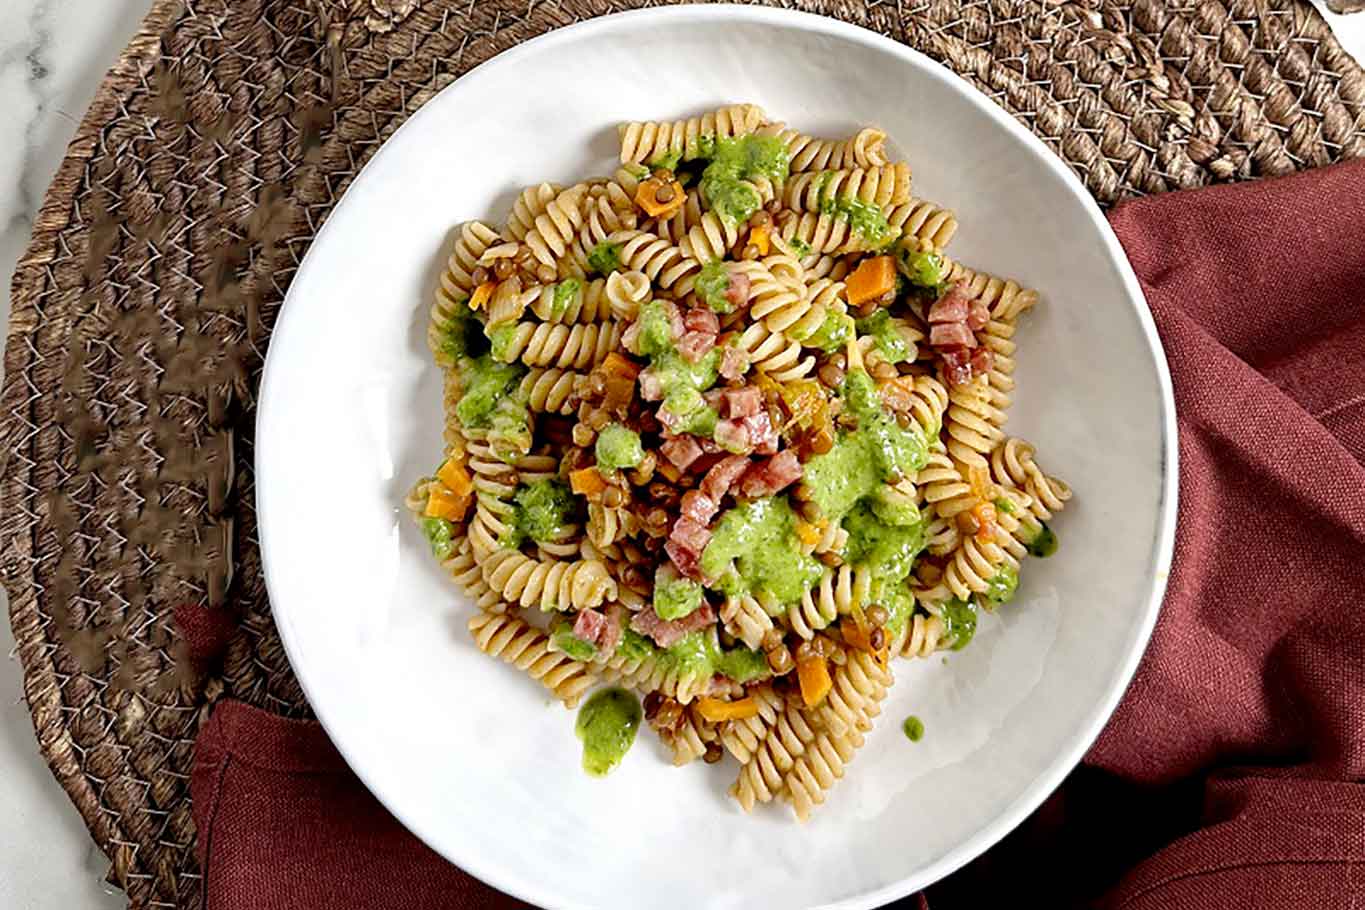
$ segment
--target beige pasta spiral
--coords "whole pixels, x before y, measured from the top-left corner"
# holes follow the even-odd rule
[[[888,163],[884,147],[886,133],[875,127],[865,127],[845,140],[830,140],[813,137],[794,130],[784,128],[782,124],[772,124],[757,130],[761,134],[778,136],[787,147],[790,157],[790,172],[795,173],[816,170],[880,167]]]
[[[685,673],[676,668],[671,668],[651,657],[635,660],[628,660],[619,655],[613,655],[600,665],[598,672],[608,679],[614,680],[643,693],[658,692],[683,704],[687,704],[708,692],[711,684],[710,673]]]
[[[923,584],[924,578],[920,577],[921,585],[914,594],[921,602],[939,604],[952,597],[966,601],[974,594],[986,591],[989,587],[989,581],[996,573],[1001,565],[1011,561],[1009,554],[996,542],[981,543],[974,534],[960,535],[958,544],[948,563],[943,569],[939,578],[931,584]],[[918,573],[923,574],[926,569],[922,566]]]
[[[838,616],[850,613],[854,603],[865,603],[868,594],[869,580],[866,572],[857,572],[848,565],[836,567],[826,567],[820,580],[814,588],[803,593],[801,600],[789,607],[786,616],[788,627],[802,639],[811,640],[816,632],[828,627]]]
[[[715,212],[709,211],[701,214],[697,222],[686,229],[676,242],[679,250],[685,256],[703,263],[726,256],[738,244],[739,231],[737,226],[722,218]]]
[[[761,108],[751,104],[738,104],[724,107],[697,117],[665,122],[630,122],[619,125],[620,159],[623,164],[638,163],[651,164],[676,154],[681,161],[691,161],[708,153],[709,140],[735,137],[751,133],[768,120]]]
[[[585,692],[598,683],[598,679],[586,665],[551,649],[548,635],[517,617],[480,613],[469,619],[468,628],[479,650],[518,668],[539,682],[568,707],[575,707]]]
[[[1059,479],[1046,474],[1036,463],[1034,447],[1022,439],[1011,437],[1006,439],[991,454],[991,471],[997,483],[1022,489],[1031,498],[1030,509],[1040,521],[1050,520],[1054,512],[1061,510],[1072,495],[1069,486]]]
[[[643,271],[615,271],[605,280],[605,294],[609,310],[613,318],[625,322],[634,321],[638,315],[640,307],[652,298],[652,286],[649,278]]]
[[[428,343],[437,363],[445,368],[453,365],[453,359],[446,350],[446,340],[459,306],[467,309],[467,302],[474,288],[472,273],[478,266],[478,260],[489,247],[500,241],[496,231],[482,222],[472,221],[462,225],[440,280],[430,314],[428,333]]]
[[[747,763],[755,750],[759,748],[771,727],[776,723],[778,715],[783,709],[783,698],[768,684],[750,688],[746,693],[756,701],[758,713],[750,717],[722,722],[719,728],[720,739],[723,746],[741,765]]]
[[[603,563],[593,560],[535,560],[514,549],[503,548],[483,557],[481,564],[485,580],[507,600],[523,607],[538,607],[543,610],[569,611],[596,607],[617,596],[617,584]]]
[[[987,458],[1004,436],[1000,429],[1005,417],[993,403],[988,377],[983,375],[964,383],[949,386],[949,405],[943,422],[948,434],[947,449],[954,461],[969,468],[974,467],[985,468]]]
[[[535,227],[535,220],[546,211],[547,207],[563,189],[561,185],[550,183],[542,183],[528,187],[521,192],[514,203],[505,228],[504,235],[519,242]]]
[[[523,305],[544,322],[569,323],[584,323],[603,322],[613,317],[606,291],[607,281],[603,279],[587,280],[576,278],[570,278],[556,284],[534,285],[523,292]]]
[[[726,597],[718,612],[725,630],[748,647],[752,649],[760,649],[764,635],[773,627],[772,618],[765,610],[758,600],[749,595],[737,595]]]
[[[907,203],[911,200],[911,173],[908,165],[902,162],[879,167],[815,171],[795,175],[786,183],[782,196],[785,205],[794,211],[809,212],[824,212],[837,202],[854,201],[884,209]]]
[[[957,231],[958,222],[954,213],[932,202],[916,198],[912,198],[893,207],[887,214],[888,223],[898,231],[903,243],[908,239],[917,243],[917,249],[939,252],[947,246]]]
[[[757,322],[745,329],[735,342],[748,354],[751,367],[761,370],[777,381],[784,382],[804,377],[814,369],[815,359],[813,355],[805,355],[799,342],[789,339],[784,333],[771,331],[763,323]]]
[[[693,707],[689,706],[684,712],[682,721],[676,729],[659,731],[660,738],[670,751],[674,766],[682,766],[703,756],[709,743],[717,741],[719,737],[717,726],[703,719]]]
[[[620,349],[621,323],[614,321],[590,324],[577,324],[521,322],[515,325],[502,352],[506,362],[520,361],[528,366],[584,370],[601,363],[611,351]]]
[[[804,282],[794,282],[781,280],[771,272],[765,263],[750,261],[741,267],[750,280],[750,302],[748,318],[762,323],[772,333],[784,333],[794,341],[804,339],[817,330],[824,319],[824,307],[814,308]],[[798,262],[787,257],[768,257],[777,260],[775,264],[789,275],[794,267],[798,278],[803,276]]]
[[[907,619],[904,634],[904,640],[897,652],[902,656],[910,658],[926,658],[940,649],[952,645],[944,639],[944,624],[938,616],[926,616],[916,613]]]
[[[684,256],[678,248],[654,234],[639,230],[617,232],[609,240],[620,245],[620,261],[623,269],[644,272],[653,284],[664,290],[671,290],[679,299],[692,291],[701,265],[695,260]]]
[[[816,735],[809,718],[800,708],[785,703],[759,747],[753,750],[748,761],[744,763],[729,791],[745,811],[752,811],[755,804],[769,802],[782,791],[785,775]]]
[[[680,245],[690,230],[701,224],[706,213],[702,206],[700,190],[695,188],[686,190],[684,204],[667,217],[649,219],[641,225],[642,229],[653,233],[673,244]]]
[[[535,219],[533,228],[527,232],[522,242],[531,252],[537,262],[548,268],[557,270],[570,245],[574,242],[585,221],[583,205],[587,190],[586,184],[578,184],[560,192]]]

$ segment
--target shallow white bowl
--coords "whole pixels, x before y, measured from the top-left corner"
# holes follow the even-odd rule
[[[257,487],[266,577],[280,633],[311,704],[356,773],[403,823],[445,857],[501,889],[548,908],[874,907],[911,892],[964,864],[1003,836],[1058,784],[1096,736],[1130,679],[1155,619],[1170,558],[1176,486],[1173,402],[1157,336],[1121,248],[1083,187],[1042,144],[967,84],[926,58],[878,35],[823,18],[765,9],[695,6],[613,16],[555,32],[482,65],[434,98],[383,146],[329,217],[295,279],[269,349],[257,429]],[[617,121],[678,117],[734,101],[751,101],[805,131],[837,138],[868,122],[886,129],[915,172],[916,193],[952,206],[963,221],[952,255],[1041,290],[1044,303],[1020,326],[1016,400],[1008,429],[1037,443],[1045,468],[1071,481],[1078,498],[1055,523],[1063,546],[1053,559],[1027,561],[1017,601],[984,621],[971,647],[942,659],[902,663],[879,725],[810,825],[798,826],[783,806],[746,816],[724,797],[734,766],[671,768],[648,730],[612,776],[595,780],[582,773],[573,717],[527,678],[477,653],[463,629],[471,609],[440,573],[401,503],[405,489],[440,457],[440,380],[423,343],[429,302],[455,223],[474,217],[501,219],[521,185],[611,172]],[[925,740],[909,744],[899,723],[910,712],[926,721]]]

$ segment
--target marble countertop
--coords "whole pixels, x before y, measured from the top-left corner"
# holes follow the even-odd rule
[[[11,126],[0,139],[0,273],[7,291],[15,264],[26,246],[32,221],[78,123],[105,73],[123,49],[151,5],[151,0],[5,0],[6,28],[0,36],[0,107]],[[79,816],[49,772],[37,750],[29,717],[21,699],[20,671],[16,660],[0,660],[0,906],[14,910],[108,910],[125,906],[121,893],[102,882],[108,863],[93,845]],[[1365,14],[1347,18],[1327,14],[1346,47],[1359,60],[1365,60]],[[8,624],[0,622],[0,649],[9,654],[14,647]],[[9,294],[0,295],[0,322],[9,320]]]

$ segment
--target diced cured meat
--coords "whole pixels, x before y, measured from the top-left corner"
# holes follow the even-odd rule
[[[682,496],[680,508],[682,516],[691,519],[699,524],[704,525],[708,524],[715,514],[718,508],[718,503],[705,494],[698,490],[689,490]]]
[[[958,286],[954,286],[949,292],[935,302],[930,308],[927,315],[928,320],[931,324],[942,323],[962,322],[966,320],[970,311],[970,299]]]
[[[606,628],[602,634],[599,646],[599,653],[610,655],[614,654],[631,611],[621,604],[617,603],[611,605],[606,612]]]
[[[740,421],[726,419],[717,422],[714,432],[715,442],[725,451],[741,455],[749,453],[753,450],[753,445],[748,428]]]
[[[747,386],[736,389],[724,389],[724,398],[728,409],[725,416],[733,419],[747,417],[758,414],[762,405],[762,393],[760,389],[754,386]]]
[[[747,471],[740,483],[739,489],[742,496],[753,499],[773,495],[800,479],[804,470],[795,453],[790,450],[785,450],[770,458],[755,464]]]
[[[660,450],[664,456],[671,463],[680,470],[685,470],[702,455],[702,449],[695,437],[687,434],[665,438],[660,445]]]
[[[608,623],[606,616],[597,610],[585,609],[578,612],[572,630],[575,637],[600,647],[600,643],[605,634]]]
[[[952,322],[932,325],[930,337],[931,345],[937,348],[959,346],[969,348],[975,347],[977,343],[975,336],[964,322]]]
[[[638,341],[642,328],[640,321],[638,320],[629,325],[622,334],[621,341],[626,350],[637,355],[641,353],[638,346]]]
[[[989,321],[990,315],[989,309],[985,304],[978,300],[972,300],[969,306],[969,310],[966,320],[966,325],[974,331],[978,331],[984,328]]]
[[[658,375],[651,369],[647,368],[640,373],[638,377],[640,396],[644,401],[657,401],[662,400],[664,393],[662,381]]]
[[[672,340],[679,339],[686,331],[683,315],[681,309],[672,301],[664,299],[663,304],[664,310],[669,320]]]
[[[691,632],[707,628],[715,622],[715,611],[709,604],[704,604],[680,620],[666,621],[659,618],[653,607],[642,611],[632,618],[631,629],[650,638],[661,647],[669,648]]]
[[[703,525],[686,517],[680,517],[674,524],[665,546],[665,550],[681,574],[694,578],[700,578],[699,564],[702,553],[711,537],[711,531]]]
[[[701,491],[715,501],[720,502],[729,489],[746,471],[750,463],[749,459],[741,455],[731,455],[721,460],[707,472],[700,484]]]
[[[751,281],[746,273],[731,269],[729,273],[729,282],[724,296],[729,303],[737,309],[742,308],[748,304],[751,291]]]
[[[944,364],[944,370],[945,378],[950,385],[958,385],[967,383],[972,379],[971,350],[964,347],[955,347],[940,351]]]
[[[730,380],[740,379],[749,367],[749,356],[746,350],[735,345],[727,345],[722,350],[719,371],[721,376]]]
[[[717,337],[713,334],[697,331],[688,331],[678,341],[677,348],[682,357],[692,363],[697,363],[711,350],[715,347]]]
[[[777,452],[779,437],[766,410],[759,410],[757,413],[741,419],[741,423],[746,427],[755,453],[765,455],[770,455]]]
[[[704,307],[693,307],[688,310],[684,318],[684,327],[686,332],[700,332],[712,335],[718,334],[720,326],[717,314],[708,308]]]
[[[973,376],[979,376],[990,372],[994,365],[994,359],[992,351],[983,347],[972,352],[970,361],[970,365]]]

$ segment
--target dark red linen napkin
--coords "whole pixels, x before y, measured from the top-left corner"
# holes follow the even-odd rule
[[[1168,195],[1123,205],[1110,216],[1146,293],[1170,362],[1179,413],[1180,507],[1173,575],[1151,646],[1119,709],[1082,765],[1023,826],[978,860],[928,890],[931,910],[993,906],[1103,907],[1118,910],[1365,908],[1365,168],[1362,161],[1282,179]],[[448,865],[399,826],[348,771],[319,728],[224,701],[199,737],[192,787],[207,910],[419,907],[501,908],[521,906]],[[896,906],[924,907],[924,894]]]

